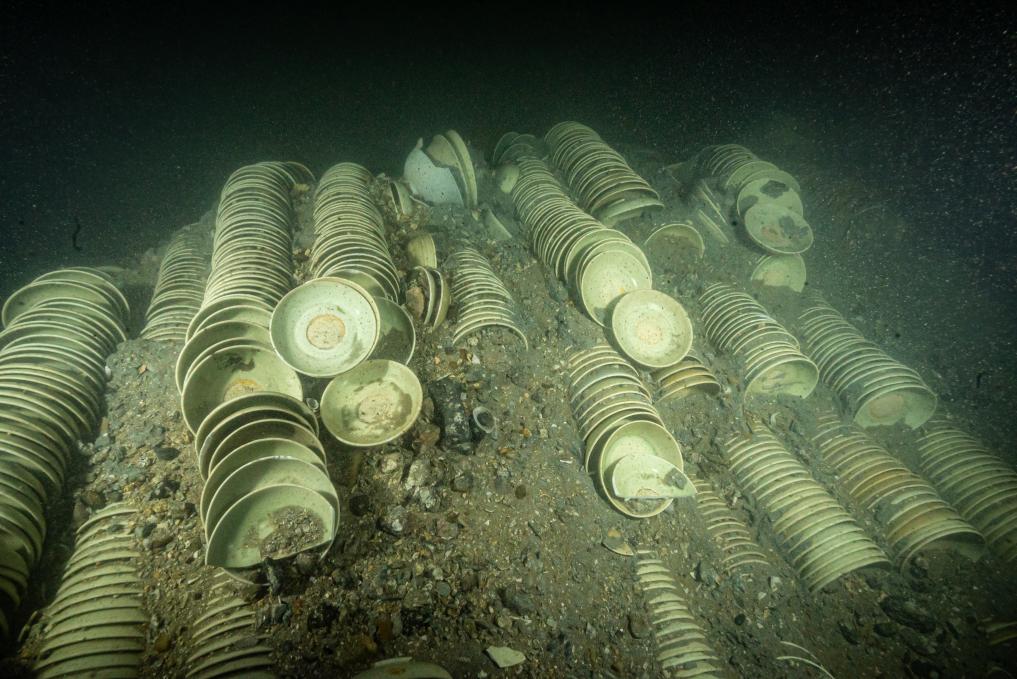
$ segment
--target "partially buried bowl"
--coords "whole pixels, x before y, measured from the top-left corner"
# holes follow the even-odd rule
[[[347,279],[326,277],[313,280],[298,287],[282,298],[272,315],[270,333],[273,346],[280,357],[288,365],[299,372],[314,377],[330,377],[350,369],[368,357],[373,350],[379,336],[380,314],[374,299],[363,287]]]
[[[369,447],[381,445],[405,433],[415,422],[422,406],[423,396],[421,384],[412,370],[399,363],[389,360],[376,359],[367,361],[332,380],[323,393],[320,406],[320,415],[325,426],[339,442],[354,447]]]
[[[675,365],[685,357],[692,345],[693,331],[690,319],[683,306],[671,297],[658,291],[643,289],[629,292],[620,298],[611,312],[611,334],[619,350],[631,360],[646,368],[657,369]]]

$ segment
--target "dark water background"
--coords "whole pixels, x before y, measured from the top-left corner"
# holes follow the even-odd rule
[[[836,258],[845,286],[892,287],[923,309],[905,320],[923,331],[914,346],[933,344],[944,362],[972,359],[991,341],[998,393],[984,402],[999,418],[1013,404],[1017,326],[1017,34],[1014,9],[991,3],[968,7],[927,3],[915,14],[873,5],[826,11],[769,5],[747,15],[728,5],[711,12],[670,7],[671,14],[625,7],[604,16],[587,4],[553,10],[436,6],[433,14],[395,19],[396,6],[334,15],[298,6],[207,5],[193,13],[163,4],[137,9],[107,5],[87,16],[67,17],[59,7],[4,3],[0,52],[0,296],[37,274],[62,264],[127,262],[210,208],[227,174],[245,163],[268,159],[299,159],[318,172],[343,159],[398,175],[404,155],[417,139],[454,126],[478,148],[488,150],[507,129],[542,133],[555,122],[571,118],[591,125],[608,141],[645,145],[676,161],[708,143],[739,142],[794,172],[804,166],[872,188],[873,218],[890,210],[908,225],[905,236],[890,243],[868,230],[866,247],[848,246],[816,223],[817,246]],[[817,204],[828,186],[804,183]],[[80,222],[79,252],[70,237]]]

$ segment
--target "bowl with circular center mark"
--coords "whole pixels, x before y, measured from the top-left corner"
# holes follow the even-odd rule
[[[294,289],[282,298],[272,314],[270,334],[274,349],[284,362],[298,372],[314,377],[331,377],[353,368],[369,356],[378,340],[381,322],[379,309],[370,293],[357,283],[343,278],[327,277],[313,280]]]
[[[620,352],[641,366],[651,369],[663,368],[675,365],[685,357],[692,345],[693,331],[689,316],[681,304],[666,294],[650,289],[642,289],[628,292],[620,298],[611,311],[611,335]]]
[[[390,441],[405,433],[415,422],[422,406],[423,396],[421,384],[412,370],[394,360],[372,359],[362,363],[355,368],[336,377],[326,388],[321,398],[320,413],[324,425],[337,440],[349,446],[358,448],[378,446]]]

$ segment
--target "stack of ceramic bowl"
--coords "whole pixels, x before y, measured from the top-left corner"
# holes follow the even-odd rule
[[[206,564],[225,567],[230,574],[243,579],[242,570],[258,566],[265,558],[283,558],[308,550],[327,551],[337,532],[339,520],[338,496],[328,474],[325,452],[318,438],[317,420],[302,400],[283,394],[263,391],[239,397],[221,404],[209,413],[195,433],[195,448],[199,470],[204,480],[199,509],[206,537]]]
[[[852,500],[871,513],[882,529],[891,553],[902,569],[917,554],[925,550],[952,549],[976,560],[981,554],[983,541],[978,531],[960,517],[954,509],[941,499],[933,487],[902,464],[887,451],[854,426],[842,423],[837,415],[827,414],[817,421],[817,433],[812,437],[824,460],[833,470],[840,485]]]
[[[542,262],[554,271],[557,277],[569,284],[580,308],[598,324],[605,325],[610,305],[623,294],[632,290],[652,288],[652,273],[645,253],[621,232],[606,227],[578,208],[566,195],[543,162],[533,159],[524,159],[519,161],[520,177],[512,193],[516,209],[527,228],[531,249]]]
[[[589,349],[576,351],[569,357],[570,401],[585,447],[584,464],[611,505],[628,516],[644,518],[658,514],[671,505],[676,498],[695,496],[695,487],[683,473],[684,462],[679,444],[665,427],[638,373],[625,359],[605,343]]]
[[[469,151],[461,136],[454,130],[448,130],[445,134],[436,134],[425,148],[420,141],[407,158],[404,167],[404,177],[415,194],[432,203],[451,203],[473,208],[477,205],[478,191],[475,171]]]
[[[146,324],[140,335],[144,339],[171,341],[184,341],[190,323],[201,306],[207,272],[207,257],[202,253],[201,240],[193,227],[187,227],[177,232],[168,246],[160,266],[158,277],[146,315]]]
[[[54,600],[44,613],[43,642],[34,669],[39,678],[99,676],[138,677],[146,644],[146,627],[150,619],[143,606],[142,595],[143,585],[134,567],[141,557],[135,548],[132,521],[136,512],[121,502],[98,511],[77,530],[75,550],[65,568],[62,582]]]
[[[216,571],[210,593],[203,598],[207,603],[203,614],[192,623],[191,643],[194,650],[187,659],[187,679],[211,679],[221,677],[244,677],[254,679],[271,679],[276,676],[272,669],[271,646],[266,643],[267,636],[256,632],[256,617],[252,606],[232,591],[232,583],[222,571]]]
[[[1017,561],[1017,472],[968,434],[951,427],[945,422],[935,422],[919,440],[919,462],[922,471],[950,503],[956,507],[960,514],[979,530],[994,553],[1007,562]]]
[[[854,520],[822,486],[813,479],[807,468],[769,432],[758,432],[751,436],[739,435],[731,438],[725,445],[731,470],[744,493],[769,517],[779,545],[787,558],[812,591],[817,591],[848,573],[864,567],[889,565],[885,555]]]
[[[244,320],[265,325],[272,309],[293,285],[292,238],[293,219],[291,193],[295,186],[313,179],[304,167],[293,163],[264,162],[240,168],[228,179],[222,191],[217,214],[210,273],[201,307],[188,328],[188,340],[202,327],[229,320]]]
[[[656,290],[643,289],[626,292],[611,306],[609,335],[615,347],[630,361],[642,368],[650,370],[666,369],[677,365],[687,354],[692,345],[693,333],[691,321],[684,307],[670,296]]]
[[[693,215],[696,223],[713,238],[725,246],[731,241],[727,234],[728,226],[728,220],[725,211],[722,207],[719,199],[706,181],[700,178],[694,185],[690,195],[690,205],[693,210]]]
[[[473,248],[463,248],[450,258],[450,265],[453,270],[452,297],[457,306],[457,322],[452,341],[457,344],[465,337],[486,327],[499,326],[507,329],[523,340],[524,348],[528,348],[528,342],[520,327],[516,305],[511,294],[494,272],[486,258]]]
[[[729,574],[746,571],[755,566],[771,566],[759,545],[752,537],[747,527],[733,512],[715,491],[709,482],[690,476],[697,489],[697,505],[708,531],[720,549],[723,556],[723,568]]]
[[[664,208],[656,191],[630,167],[623,157],[602,140],[594,130],[577,122],[562,122],[551,128],[545,136],[552,164],[560,170],[577,199],[580,206],[604,224],[610,226],[637,216],[645,211]]]
[[[824,382],[843,398],[855,423],[863,427],[887,426],[902,422],[913,429],[921,426],[934,414],[938,399],[918,373],[892,358],[875,344],[869,341],[834,309],[819,298],[799,316],[799,326],[810,356],[816,361]]]
[[[442,325],[445,321],[452,297],[451,288],[444,276],[438,269],[428,266],[415,266],[410,273],[407,290],[407,297],[416,294],[421,303],[420,317],[426,327],[433,329]]]
[[[46,274],[13,293],[4,304],[2,317],[6,327],[0,334],[0,638],[6,634],[10,612],[16,608],[26,589],[28,578],[39,558],[46,533],[44,509],[54,494],[60,493],[77,442],[91,440],[102,416],[106,380],[105,360],[125,337],[125,324],[129,313],[125,299],[104,273],[88,269],[66,269]]]
[[[701,298],[704,327],[711,341],[720,349],[734,356],[741,363],[745,395],[766,395],[787,394],[803,398],[811,394],[818,381],[819,373],[815,364],[800,352],[797,340],[752,297],[725,284],[718,283],[708,286]]]
[[[742,188],[753,182],[761,179],[777,181],[799,194],[801,189],[799,183],[793,176],[771,163],[760,159],[745,147],[733,144],[705,147],[698,156],[699,171],[707,176],[719,179],[721,188],[733,195],[738,195]]]
[[[712,396],[718,394],[722,388],[717,379],[701,359],[690,353],[676,365],[656,370],[651,373],[658,388],[653,399],[659,404],[674,398],[683,397],[695,392]]]
[[[645,596],[647,608],[657,647],[657,659],[666,676],[710,678],[723,676],[722,662],[710,645],[703,630],[689,609],[682,590],[664,563],[653,552],[641,551],[635,564],[636,578]]]
[[[322,422],[337,441],[351,448],[370,448],[380,446],[396,439],[408,431],[417,420],[423,403],[423,389],[414,372],[404,365],[395,361],[372,358],[337,376],[328,384],[321,398],[320,411]]]
[[[496,167],[517,162],[520,158],[532,158],[541,159],[547,156],[547,146],[543,140],[531,134],[522,134],[515,132],[508,132],[503,135],[496,144],[492,152],[491,165]]]
[[[315,237],[310,260],[311,272],[314,277],[340,277],[356,282],[375,296],[397,301],[399,295],[400,281],[386,241],[384,220],[372,196],[371,189],[373,177],[369,171],[354,163],[341,163],[330,168],[322,177],[315,192],[313,214]]]

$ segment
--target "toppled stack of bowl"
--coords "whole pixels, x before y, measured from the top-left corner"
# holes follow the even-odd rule
[[[101,418],[106,379],[105,360],[125,338],[125,325],[129,312],[125,298],[106,275],[96,270],[80,268],[55,271],[44,275],[13,293],[3,306],[2,317],[6,327],[0,334],[0,637],[6,636],[10,616],[26,591],[28,579],[41,554],[46,531],[44,510],[53,495],[61,492],[69,464],[80,440],[91,440]]]
[[[606,227],[581,210],[571,201],[543,162],[532,158],[521,158],[519,162],[520,177],[512,193],[513,203],[528,232],[531,249],[542,262],[554,271],[558,278],[568,283],[579,306],[591,319],[601,325],[606,325],[609,306],[620,296],[632,290],[652,288],[652,278],[650,265],[641,249],[619,231]]]
[[[175,234],[167,248],[160,266],[158,277],[146,315],[146,323],[140,335],[144,339],[168,341],[181,341],[185,339],[188,327],[200,307],[203,298],[207,266],[206,258],[202,253],[201,239],[195,230],[197,226],[193,225],[180,230]]]
[[[340,277],[357,283],[377,298],[384,297],[393,302],[399,298],[400,283],[397,270],[386,241],[384,220],[372,196],[371,188],[374,177],[368,170],[355,163],[341,163],[332,167],[322,176],[314,196],[313,217],[315,237],[310,260],[311,272],[314,277]]]
[[[462,248],[449,259],[453,272],[452,296],[457,306],[457,322],[452,341],[455,345],[468,335],[486,327],[498,326],[508,329],[522,340],[524,348],[528,348],[527,338],[520,327],[516,305],[511,294],[497,276],[487,260],[477,251],[471,248]]]
[[[554,125],[545,136],[553,166],[560,170],[582,208],[605,225],[612,226],[652,209],[660,209],[664,207],[657,192],[631,168],[622,156],[602,140],[594,130],[577,122],[567,121]]]
[[[407,288],[407,299],[416,298],[419,305],[420,317],[426,327],[434,329],[442,325],[446,319],[451,303],[452,296],[451,287],[446,280],[444,275],[436,268],[429,266],[415,266],[411,271]]]
[[[721,391],[721,385],[717,379],[703,361],[690,352],[676,365],[653,371],[652,375],[657,386],[657,390],[654,399],[657,404],[676,398],[686,396],[693,392],[715,395]]]
[[[704,327],[711,341],[719,348],[740,360],[745,395],[767,395],[786,394],[804,398],[811,394],[818,381],[819,373],[815,364],[800,352],[798,341],[753,298],[725,284],[718,283],[708,286],[701,297]]]
[[[695,487],[683,473],[684,462],[679,444],[665,427],[637,371],[621,356],[605,343],[586,350],[575,351],[569,358],[570,402],[585,446],[584,465],[612,506],[630,517],[646,518],[663,512],[677,498],[695,496]]]
[[[547,145],[543,140],[531,134],[521,134],[513,131],[505,133],[496,144],[492,152],[491,165],[495,167],[512,164],[523,158],[544,159],[548,153]]]
[[[723,556],[722,564],[726,573],[732,574],[750,569],[754,566],[771,566],[760,547],[752,537],[747,527],[732,511],[708,482],[689,475],[697,490],[697,506],[709,532],[718,546]]]
[[[695,183],[690,194],[690,203],[693,210],[693,216],[696,222],[713,238],[722,244],[727,245],[730,241],[727,234],[728,220],[719,200],[713,190],[705,179],[699,179]]]
[[[817,296],[811,305],[799,316],[799,326],[809,354],[819,367],[823,381],[843,399],[854,422],[863,427],[887,426],[902,422],[913,429],[921,426],[934,414],[938,399],[918,373],[892,358],[874,343],[869,341],[834,309]]]
[[[146,626],[151,619],[142,606],[143,585],[134,568],[141,556],[135,548],[132,521],[137,511],[121,502],[101,509],[77,530],[75,550],[66,565],[62,582],[53,603],[45,610],[42,647],[33,669],[39,678],[98,676],[138,677],[146,644]]]
[[[414,194],[426,201],[433,204],[450,203],[475,208],[477,204],[478,192],[475,171],[469,151],[461,136],[454,130],[449,130],[444,134],[435,135],[425,148],[421,139],[404,163],[404,177]]]
[[[300,400],[284,394],[263,391],[238,397],[221,404],[209,413],[195,433],[195,448],[198,468],[204,480],[199,509],[206,537],[206,564],[224,567],[234,577],[246,579],[242,571],[257,566],[266,558],[283,558],[308,550],[327,551],[337,532],[339,520],[339,500],[328,474],[325,452],[318,438],[318,424],[313,412]]]
[[[746,148],[736,145],[722,145],[704,148],[698,158],[700,171],[718,183],[734,200],[734,209],[750,240],[777,260],[766,260],[767,269],[786,268],[796,282],[799,277],[804,278],[804,263],[799,256],[813,244],[813,231],[804,217],[803,203],[800,197],[800,186],[793,176],[770,163],[759,159]],[[727,221],[716,200],[703,199],[703,221],[718,220],[721,225]],[[771,286],[781,277],[771,273],[766,279]],[[757,270],[753,275],[753,280],[764,276],[757,263]],[[701,181],[702,191],[709,191],[708,186]]]
[[[842,423],[836,414],[826,414],[817,420],[817,432],[812,439],[821,453],[823,461],[833,469],[838,483],[852,500],[871,513],[881,527],[889,548],[899,567],[903,568],[920,552],[933,549],[951,549],[976,560],[981,554],[983,541],[977,530],[961,518],[951,506],[942,500],[930,484],[912,472],[883,448],[854,426]]]
[[[730,467],[742,490],[770,519],[780,548],[811,591],[817,591],[848,573],[864,567],[886,567],[890,563],[883,553],[855,521],[821,485],[814,480],[805,466],[784,448],[774,436],[767,432],[758,432],[751,435],[735,435],[725,445]]]
[[[234,593],[230,581],[221,571],[217,571],[210,592],[205,598],[207,602],[204,613],[192,624],[191,646],[195,649],[187,659],[187,679],[207,679],[242,676],[251,679],[272,679],[275,675],[271,658],[272,647],[266,643],[267,636],[256,631],[256,617],[252,606]]]
[[[951,502],[963,517],[979,530],[992,550],[1007,563],[1017,561],[1017,472],[968,434],[949,426],[946,422],[935,422],[919,440],[919,461],[922,473],[931,480],[947,501]]]
[[[723,673],[721,661],[709,644],[704,632],[689,609],[682,591],[666,566],[653,552],[641,551],[635,565],[637,579],[646,599],[647,608],[658,650],[656,658],[667,676],[688,677],[720,677]]]

